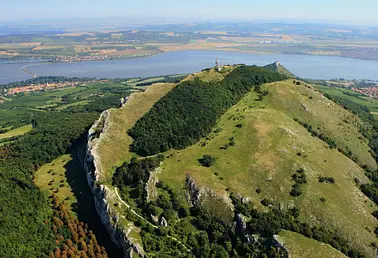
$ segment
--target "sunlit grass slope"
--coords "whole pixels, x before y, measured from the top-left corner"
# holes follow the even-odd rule
[[[333,248],[333,247],[327,244],[321,243],[313,239],[311,239],[297,233],[292,232],[283,230],[279,234],[278,241],[285,246],[286,250],[288,250],[290,258],[323,258],[327,257],[328,258],[346,258],[347,256]]]
[[[19,127],[11,130],[5,133],[0,134],[0,140],[17,136],[20,136],[32,130],[32,125],[24,125],[26,126]]]
[[[214,132],[197,144],[180,151],[173,150],[167,153],[168,157],[163,163],[159,178],[181,192],[185,190],[185,180],[187,176],[192,177],[200,187],[206,188],[225,199],[230,191],[250,198],[257,208],[262,210],[267,209],[259,203],[264,199],[269,199],[284,208],[295,206],[301,209],[301,219],[313,225],[320,225],[332,228],[348,239],[352,245],[371,257],[375,251],[369,245],[376,240],[373,232],[377,222],[371,214],[376,206],[361,193],[355,182],[355,177],[361,182],[368,182],[363,169],[336,149],[331,149],[325,142],[313,136],[302,126],[293,119],[297,118],[310,123],[317,129],[335,140],[340,148],[349,148],[362,163],[374,167],[375,163],[371,156],[366,142],[358,131],[360,121],[357,117],[327,99],[310,87],[293,84],[292,79],[287,81],[268,84],[262,87],[270,93],[262,102],[256,101],[257,95],[252,91],[220,118]],[[307,176],[307,184],[302,186],[303,195],[294,198],[289,194],[293,186],[292,176],[298,168],[303,168]],[[198,160],[205,153],[217,158],[214,167],[208,168],[199,165]],[[319,183],[320,176],[334,177],[336,184]],[[224,149],[220,149],[233,137],[235,145]],[[261,193],[257,193],[256,189],[261,189]]]

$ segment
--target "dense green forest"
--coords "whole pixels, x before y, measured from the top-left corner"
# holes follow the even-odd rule
[[[44,94],[49,95],[50,91],[38,95],[22,96],[22,101],[18,101],[18,96],[11,100],[0,104],[2,120],[0,128],[15,128],[21,125],[32,124],[32,130],[24,135],[9,139],[5,139],[5,145],[0,147],[0,257],[66,257],[71,254],[78,255],[82,257],[107,257],[106,252],[103,247],[99,246],[93,233],[81,222],[73,218],[53,199],[48,199],[35,185],[33,181],[33,173],[42,165],[50,162],[61,155],[67,153],[80,137],[84,135],[103,110],[120,105],[120,99],[130,94],[129,86],[115,87],[110,84],[95,88],[83,89],[87,91],[76,93],[68,93],[64,95],[65,90],[56,92],[61,95],[62,101],[58,106],[77,101],[79,97],[90,94],[93,96],[92,101],[86,104],[69,107],[62,109],[38,110],[37,107],[44,104]],[[21,106],[27,104],[28,108]],[[80,237],[75,236],[80,233]],[[97,94],[93,94],[95,90]]]
[[[33,122],[34,128],[31,133],[26,135],[14,143],[0,148],[0,205],[1,209],[0,218],[1,223],[0,234],[0,248],[3,257],[42,257],[55,247],[55,238],[53,232],[42,222],[49,219],[49,207],[45,197],[34,184],[32,174],[39,166],[52,160],[65,152],[71,145],[74,140],[80,137],[96,118],[97,113],[77,114],[70,114],[64,113],[53,112],[47,113],[34,114]]]
[[[128,131],[129,135],[135,139],[131,147],[133,151],[143,156],[150,155],[166,151],[172,148],[184,148],[196,142],[202,137],[208,134],[214,126],[218,118],[230,107],[236,103],[248,92],[253,88],[259,93],[261,99],[264,94],[260,89],[260,85],[264,83],[282,80],[286,78],[285,76],[267,69],[255,66],[241,66],[232,71],[222,82],[204,82],[197,78],[193,81],[187,81],[180,84],[160,100],[154,106],[145,116],[138,120],[134,127]]]

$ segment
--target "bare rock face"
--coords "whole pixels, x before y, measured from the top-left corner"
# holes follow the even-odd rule
[[[106,128],[108,121],[109,111],[104,111],[88,132],[88,138],[86,154],[83,166],[85,170],[88,184],[94,196],[94,201],[96,210],[103,225],[104,225],[108,232],[112,241],[123,250],[124,257],[129,258],[137,256],[144,257],[144,251],[142,246],[133,242],[131,238],[128,237],[130,230],[126,227],[119,224],[119,213],[109,205],[110,200],[114,200],[116,196],[114,192],[105,185],[97,183],[102,176],[101,165],[97,156],[96,149],[96,145],[102,133]]]
[[[246,222],[245,221],[245,217],[241,214],[240,213],[236,215],[236,230],[238,230],[241,234],[245,235],[246,234],[247,226]]]
[[[193,206],[202,204],[207,200],[216,200],[221,201],[222,205],[224,205],[226,209],[230,210],[228,211],[233,211],[234,207],[230,198],[228,194],[227,193],[223,195],[215,193],[211,188],[202,187],[198,186],[194,179],[192,177],[188,176],[186,178],[186,185],[188,188],[188,199],[189,201]]]
[[[150,214],[152,220],[156,225],[159,221],[159,217],[157,216],[155,216],[151,214],[151,216]]]
[[[285,244],[282,240],[278,235],[274,235],[273,238],[273,243],[275,247],[281,251],[281,255],[285,257],[289,257],[289,254],[286,248],[285,249]]]
[[[189,198],[192,205],[196,205],[200,203],[199,202],[202,195],[203,197],[204,191],[205,193],[204,189],[200,189],[196,184],[194,180],[194,179],[189,176],[187,176],[186,181],[186,185],[188,186],[189,192]]]
[[[301,103],[301,105],[305,112],[311,112],[311,110],[305,105]]]
[[[160,225],[164,227],[168,227],[168,223],[166,219],[163,217],[161,217],[160,221]]]
[[[129,98],[130,97],[125,97],[121,99],[120,102],[120,106],[123,107],[127,102]]]
[[[148,203],[149,202],[158,198],[158,193],[156,185],[159,181],[158,176],[159,173],[161,173],[161,168],[159,167],[149,173],[149,178],[145,186],[145,188],[147,195],[146,199]],[[161,166],[161,163],[160,164]]]

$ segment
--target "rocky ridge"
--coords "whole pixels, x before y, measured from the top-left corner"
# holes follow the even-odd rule
[[[141,245],[135,242],[129,235],[133,225],[129,225],[129,227],[121,225],[119,213],[109,204],[118,199],[115,190],[101,183],[100,179],[103,177],[103,173],[100,161],[96,149],[102,135],[106,130],[109,115],[109,111],[104,111],[99,118],[93,125],[88,132],[86,155],[83,166],[86,172],[87,180],[89,186],[94,196],[95,207],[102,223],[106,228],[113,242],[123,250],[124,257],[126,258],[138,256],[144,256],[144,251]]]

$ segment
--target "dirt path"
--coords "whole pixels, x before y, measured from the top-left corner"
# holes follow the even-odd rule
[[[138,217],[142,219],[148,224],[153,227],[153,228],[158,229],[159,227],[153,224],[147,220],[142,216],[140,215],[127,204],[120,196],[118,192],[118,188],[115,187],[115,193],[120,202],[125,205],[128,209],[130,209],[132,213],[136,215]],[[191,254],[192,254],[191,250],[183,243],[181,241],[174,237],[169,235],[167,235],[167,237],[175,241],[181,245],[185,250]]]

